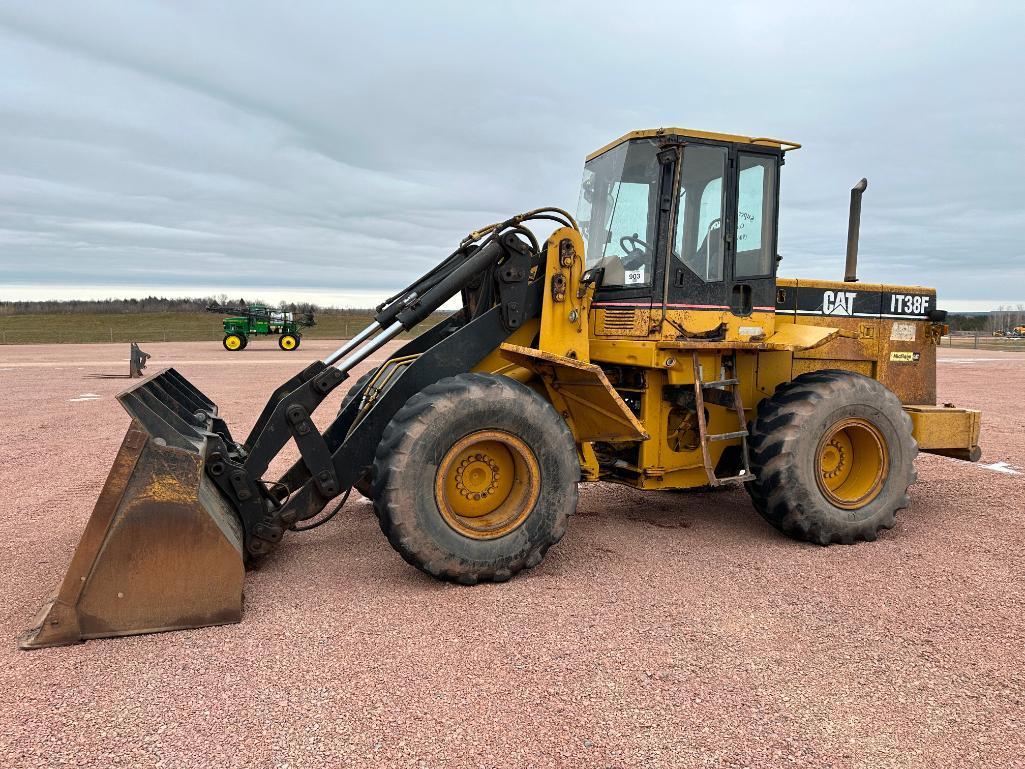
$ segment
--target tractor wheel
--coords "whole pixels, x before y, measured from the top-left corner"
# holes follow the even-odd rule
[[[879,529],[894,527],[896,511],[909,506],[908,488],[917,478],[913,463],[919,449],[912,436],[912,424],[896,395],[873,379],[849,371],[823,370],[801,375],[778,388],[775,394],[760,404],[749,442],[751,465],[756,480],[746,484],[757,511],[776,528],[794,537],[824,545],[876,539]]]
[[[248,336],[244,335],[242,335],[242,342],[241,349],[243,350],[247,348],[248,344]]]
[[[339,416],[356,395],[377,371],[376,368],[358,378],[354,384],[343,398],[338,411]],[[373,489],[371,481],[371,474],[369,468],[356,481],[352,487],[363,496],[368,499],[373,499]]]
[[[440,380],[409,399],[386,428],[373,465],[375,507],[382,530],[405,561],[438,578],[469,585],[484,581],[503,581],[541,561],[548,549],[562,538],[577,501],[580,472],[574,441],[566,423],[549,403],[525,385],[498,375],[465,374]]]
[[[225,349],[229,351],[238,351],[244,348],[246,343],[245,336],[235,333],[231,333],[224,336],[222,343]]]
[[[293,334],[284,334],[279,337],[278,343],[281,350],[290,351],[297,349],[299,347],[300,341],[298,336]]]

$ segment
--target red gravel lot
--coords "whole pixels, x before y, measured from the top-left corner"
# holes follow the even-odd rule
[[[822,548],[786,540],[758,518],[742,492],[646,495],[610,485],[586,485],[568,534],[539,567],[507,584],[462,588],[431,581],[392,552],[362,498],[335,522],[307,535],[294,535],[246,581],[246,612],[240,625],[105,641],[28,653],[15,651],[16,639],[62,576],[129,420],[112,397],[128,380],[90,378],[127,370],[127,345],[0,347],[0,488],[4,492],[0,611],[0,752],[4,766],[312,767],[317,766],[799,766],[876,767],[1025,766],[1025,620],[1023,616],[1025,477],[923,455],[910,509],[876,543]],[[214,343],[150,344],[150,371],[172,364],[215,400],[236,434],[245,434],[273,387],[332,343],[311,341],[291,355],[262,342],[231,356]],[[1025,354],[941,350],[940,399],[984,410],[984,460],[1025,467]],[[338,393],[321,413],[335,412]],[[91,392],[98,400],[70,400]]]

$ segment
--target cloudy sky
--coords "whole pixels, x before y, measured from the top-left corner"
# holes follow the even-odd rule
[[[1025,3],[1008,3],[614,2],[166,2],[0,3],[0,298],[223,293],[363,306],[423,272],[474,227],[541,204],[575,208],[583,155],[630,129],[671,125],[790,139],[803,143],[784,167],[780,246],[785,276],[841,277],[850,186],[866,175],[860,272],[864,280],[934,284],[949,309],[980,309],[1025,298]]]

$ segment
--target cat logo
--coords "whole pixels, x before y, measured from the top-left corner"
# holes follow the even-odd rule
[[[855,291],[824,291],[822,295],[822,315],[854,315],[854,303]]]
[[[823,314],[830,315],[840,315],[851,316],[853,313],[853,306],[856,293],[854,292],[832,291],[826,290],[823,295],[822,310]]]

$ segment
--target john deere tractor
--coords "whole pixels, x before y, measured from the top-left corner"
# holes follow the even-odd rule
[[[380,305],[373,323],[327,358],[313,362],[276,389],[246,439],[235,439],[210,398],[174,369],[163,370],[117,396],[133,419],[65,579],[22,641],[23,649],[69,643],[85,639],[240,621],[245,566],[267,556],[289,534],[329,521],[356,483],[372,500],[383,534],[405,561],[433,577],[466,585],[504,581],[538,564],[567,531],[581,482],[609,482],[652,491],[741,486],[757,512],[775,531],[820,545],[877,539],[909,505],[917,453],[923,451],[973,461],[979,458],[979,412],[936,403],[936,346],[947,327],[933,288],[860,283],[855,272],[863,179],[852,191],[845,281],[777,277],[778,180],[784,159],[800,145],[780,140],[674,129],[631,132],[587,157],[577,218],[558,208],[540,208],[473,231],[442,262]],[[312,420],[313,411],[361,365],[384,350],[385,359],[351,385],[340,411],[324,431]],[[413,339],[385,347],[455,297],[462,309]],[[292,441],[299,457],[281,476],[268,478],[270,462]]]
[[[221,314],[229,313],[233,316],[223,319],[224,337],[222,343],[227,351],[237,351],[246,349],[250,337],[262,335],[278,335],[278,345],[283,350],[289,351],[297,349],[301,343],[301,328],[316,325],[313,313],[307,313],[297,321],[292,312],[276,310],[261,304],[243,304],[239,306],[210,305],[206,311]]]

